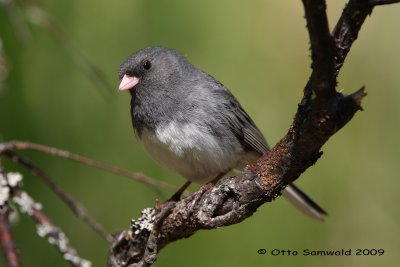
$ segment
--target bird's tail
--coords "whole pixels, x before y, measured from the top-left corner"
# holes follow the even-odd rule
[[[323,221],[327,213],[316,203],[296,186],[294,184],[290,184],[282,191],[282,195],[304,214],[310,217],[318,220]]]

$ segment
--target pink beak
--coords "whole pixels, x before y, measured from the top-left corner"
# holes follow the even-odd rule
[[[139,78],[138,78],[134,76],[130,76],[126,74],[123,77],[119,86],[119,90],[122,91],[131,89],[139,83]]]

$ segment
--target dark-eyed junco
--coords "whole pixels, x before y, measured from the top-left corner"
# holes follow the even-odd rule
[[[119,91],[128,90],[131,94],[131,113],[133,126],[139,141],[150,156],[161,165],[180,174],[190,181],[203,184],[254,161],[269,149],[265,139],[252,120],[229,90],[222,84],[211,76],[195,67],[176,50],[159,47],[147,47],[130,56],[121,66],[119,73],[120,82]],[[325,211],[321,208],[292,183],[281,193],[305,214],[317,219],[324,219]]]

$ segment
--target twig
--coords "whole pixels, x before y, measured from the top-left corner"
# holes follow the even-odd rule
[[[91,263],[78,255],[75,249],[70,246],[69,241],[64,232],[63,232],[57,227],[54,224],[45,214],[41,212],[41,204],[34,202],[32,198],[25,192],[17,189],[14,193],[13,201],[20,207],[21,211],[28,214],[36,223],[36,225],[39,236],[46,238],[51,245],[55,246],[62,255],[65,260],[69,262],[72,266],[77,267],[90,267]]]
[[[76,64],[96,87],[94,88],[102,88],[103,90],[98,92],[102,95],[103,99],[107,99],[111,93],[110,88],[112,88],[102,70],[92,63],[80,49],[76,47],[72,40],[67,35],[63,29],[58,24],[55,18],[44,9],[38,5],[31,2],[33,1],[24,1],[27,16],[30,22],[42,28],[56,41],[62,46]]]
[[[9,202],[10,192],[10,188],[7,176],[4,172],[0,161],[0,192],[1,196],[0,211],[0,244],[4,257],[7,267],[20,267],[21,265],[18,253],[11,230],[10,219],[9,220],[10,210]]]
[[[158,245],[158,240],[163,222],[170,214],[176,203],[175,201],[170,201],[162,204],[156,203],[156,208],[146,208],[141,213],[141,217],[136,220],[132,220],[131,228],[120,232],[114,235],[114,239],[111,245],[107,266],[114,266],[145,267],[150,266],[155,262],[159,248]],[[129,249],[131,248],[135,248],[138,243],[145,244],[143,249]]]
[[[86,223],[97,233],[102,237],[109,242],[113,241],[112,240],[112,236],[98,223],[90,216],[88,214],[85,208],[77,201],[70,195],[66,192],[51,179],[47,174],[37,167],[31,162],[23,158],[12,151],[9,150],[4,152],[4,155],[8,156],[12,160],[18,163],[29,170],[32,174],[38,177],[65,203],[73,212],[76,216]]]
[[[24,17],[23,10],[17,5],[16,1],[10,0],[8,1],[0,1],[0,7],[1,7],[5,10],[9,20],[13,28],[16,35],[20,40],[25,41],[29,40],[31,37],[31,33]]]
[[[109,89],[112,87],[101,69],[91,62],[83,52],[74,43],[67,35],[63,29],[58,24],[55,18],[49,14],[46,10],[40,7],[35,1],[30,0],[21,1],[25,8],[26,9],[21,8],[17,3],[17,1],[10,0],[8,1],[0,1],[0,7],[4,7],[7,12],[7,16],[14,28],[17,35],[21,40],[26,41],[31,37],[31,33],[27,24],[27,17],[29,22],[42,28],[57,42],[62,46],[76,64],[95,86],[95,88],[101,88],[104,90],[98,91],[105,100],[109,96],[111,91]]]
[[[336,77],[334,74],[334,58],[335,48],[333,40],[329,30],[328,21],[326,13],[326,5],[324,0],[303,0],[303,2],[311,46],[312,66],[312,70],[313,72],[310,79],[310,84],[317,96],[328,96],[335,92],[336,81]]]
[[[170,214],[172,210],[175,206],[175,202],[170,201],[166,203],[161,210],[158,210],[153,223],[153,229],[150,234],[146,243],[144,254],[140,262],[136,264],[132,264],[132,267],[148,267],[152,265],[156,261],[157,257],[158,249],[158,238],[160,233],[161,227],[166,217]]]
[[[8,205],[1,207],[0,212],[0,243],[3,253],[7,267],[20,267],[21,265],[19,258],[18,252],[14,242],[14,239],[12,235],[9,219],[9,215],[10,211]]]
[[[365,1],[357,0],[350,0],[344,9],[341,16],[336,25],[332,33],[334,39],[336,44],[335,71],[335,75],[337,76],[352,45],[357,38],[361,27],[368,15],[372,13],[374,6],[381,5],[385,5],[400,2],[400,0],[363,0]]]
[[[22,213],[26,213],[30,217],[36,222],[37,230],[40,237],[47,238],[48,242],[56,247],[63,256],[63,258],[73,266],[78,267],[90,267],[91,263],[83,258],[79,257],[75,250],[70,246],[69,241],[65,234],[57,227],[54,224],[45,214],[41,212],[41,204],[36,202],[25,192],[20,190],[20,183],[23,177],[18,173],[3,173],[0,164],[0,185],[2,202],[0,204],[0,240],[3,251],[5,255],[6,262],[9,267],[17,267],[21,266],[11,234],[8,214],[9,210],[9,204],[11,201],[17,205]],[[5,186],[8,190],[4,191]]]
[[[75,161],[88,166],[103,170],[135,180],[154,187],[176,190],[177,187],[169,184],[146,176],[140,173],[135,172],[131,172],[127,170],[105,163],[98,161],[64,150],[59,149],[57,148],[34,143],[15,140],[10,142],[0,143],[0,154],[5,151],[14,149],[21,150],[33,150],[48,154],[50,155]]]
[[[2,92],[5,87],[5,81],[8,73],[7,62],[4,51],[3,44],[1,37],[0,35],[0,93]]]

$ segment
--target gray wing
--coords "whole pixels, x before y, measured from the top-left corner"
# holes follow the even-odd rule
[[[210,117],[210,123],[217,123],[217,125],[223,124],[223,128],[227,125],[231,131],[242,145],[245,150],[255,152],[260,155],[266,153],[269,149],[267,142],[262,134],[248,114],[244,110],[238,101],[226,87],[212,76],[195,68],[196,77],[190,82],[196,84],[191,88],[195,91],[195,96],[188,95],[191,99],[192,105],[196,105],[203,109],[206,107],[207,110],[203,110],[202,113],[206,114],[212,111],[217,121],[213,121]],[[211,128],[219,128],[215,125],[211,125]],[[203,104],[196,103],[201,101]],[[207,105],[203,105],[205,101]]]
[[[246,149],[256,152],[261,155],[265,153],[270,149],[263,135],[254,123],[250,117],[241,106],[234,96],[223,86],[222,90],[218,90],[218,94],[222,94],[223,97],[229,101],[224,102],[226,113],[226,119],[228,122],[231,129]]]

